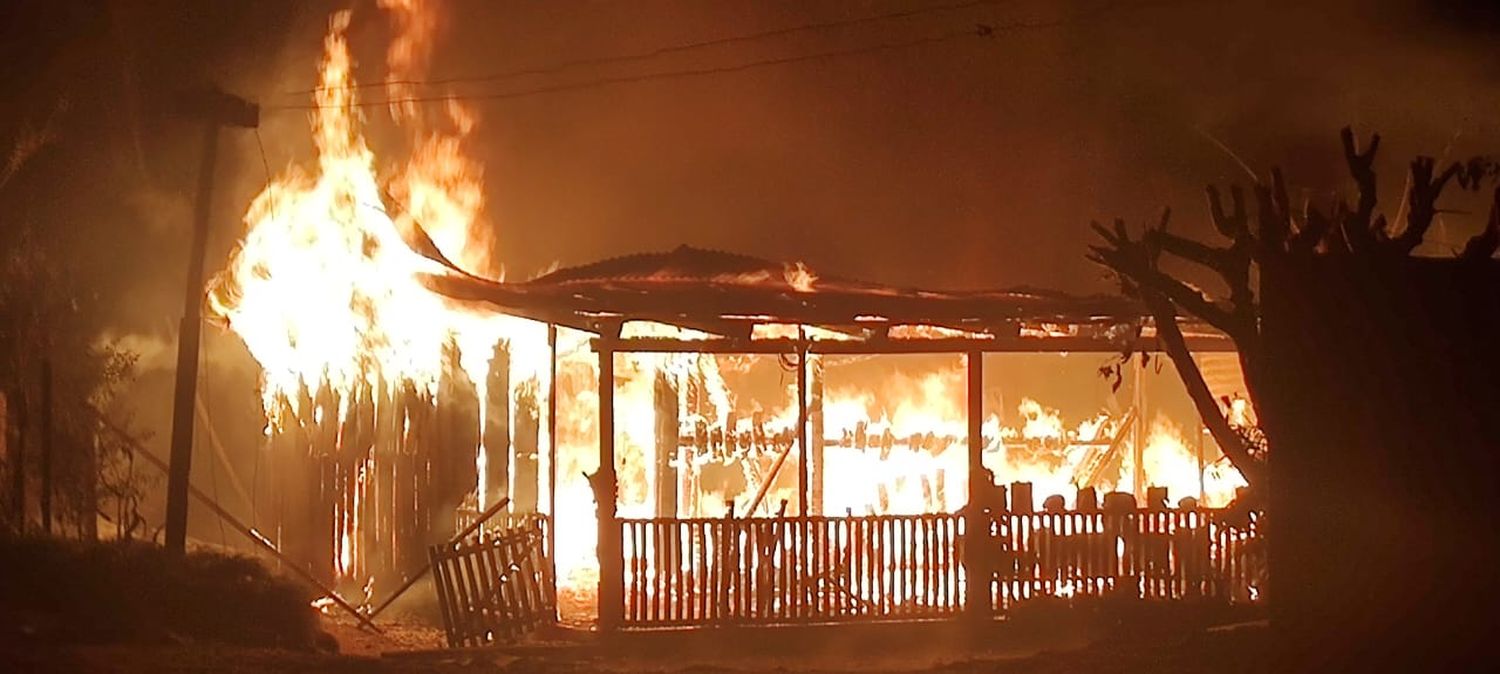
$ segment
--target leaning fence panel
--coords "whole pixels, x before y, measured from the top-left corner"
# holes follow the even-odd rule
[[[484,533],[453,543],[429,547],[429,555],[447,641],[453,647],[482,645],[490,642],[511,640],[540,624],[554,621],[556,617],[556,599],[552,573],[552,557],[547,534],[550,521],[545,515],[529,514],[508,517]]]

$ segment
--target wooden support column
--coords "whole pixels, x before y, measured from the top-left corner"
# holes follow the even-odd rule
[[[54,445],[53,418],[53,371],[50,359],[44,358],[41,363],[40,400],[41,421],[40,454],[40,478],[39,501],[42,531],[49,536],[52,532],[53,463]]]
[[[811,513],[815,515],[824,515],[825,449],[825,431],[823,407],[824,393],[824,369],[822,356],[813,356],[809,366],[809,384],[811,388],[809,405],[810,423],[811,502]]]
[[[15,534],[24,535],[26,527],[26,466],[25,445],[27,438],[26,430],[28,425],[27,404],[27,394],[23,376],[21,386],[17,388],[13,396],[7,399],[8,431],[7,443],[11,443],[9,449],[12,481],[10,498]]]
[[[623,620],[624,604],[623,543],[620,526],[617,520],[617,480],[614,451],[614,374],[613,351],[608,347],[597,347],[599,360],[598,392],[599,466],[591,481],[597,505],[598,536],[597,553],[600,570],[597,595],[600,630],[615,630]]]
[[[678,510],[678,457],[680,441],[678,388],[665,371],[658,371],[654,386],[655,435],[656,443],[653,487],[655,491],[655,512],[657,517],[676,518]]]
[[[477,504],[477,510],[482,512],[501,498],[509,494],[510,458],[512,447],[511,433],[510,368],[509,350],[504,343],[497,343],[494,348],[487,377],[485,399],[479,402],[485,406],[485,423],[481,432],[485,454],[485,465],[482,477],[484,490]]]
[[[804,331],[799,326],[798,366],[797,377],[798,415],[798,511],[801,516],[808,516],[811,498],[810,479],[810,455],[808,427],[809,423],[808,394],[808,350]]]
[[[1196,452],[1198,484],[1198,502],[1201,506],[1205,506],[1206,494],[1206,471],[1204,437],[1208,431],[1200,424],[1196,430]]]
[[[511,443],[512,451],[511,460],[512,482],[511,487],[512,509],[516,512],[536,512],[538,503],[539,467],[538,463],[540,418],[537,387],[527,383],[513,401],[513,415],[511,421]]]
[[[557,509],[558,440],[557,433],[558,388],[557,347],[557,325],[548,323],[547,336],[549,348],[549,367],[547,385],[547,418],[546,422],[547,434],[547,515],[552,519],[546,528],[548,559],[551,566],[549,577],[550,583],[549,592],[555,612],[557,604],[557,555],[556,551]]]
[[[344,539],[346,535],[351,552],[345,580],[354,583],[358,576],[358,540],[353,526],[359,465],[363,457],[352,452],[345,453],[339,443],[336,394],[325,385],[306,409],[310,448],[310,493],[318,494],[308,517],[312,525],[307,534],[306,547],[313,574],[325,582],[334,583],[338,580],[331,572],[332,560],[342,557]]]
[[[279,435],[284,443],[281,447],[283,466],[277,473],[282,479],[281,549],[291,561],[305,571],[310,571],[313,565],[312,550],[309,543],[317,506],[322,500],[321,484],[313,474],[313,435],[305,418],[312,415],[312,399],[304,383],[297,391],[296,414],[289,417],[285,431]],[[292,406],[288,405],[286,410],[289,415]],[[332,559],[327,559],[326,563],[331,567]]]
[[[378,438],[375,393],[367,386],[362,385],[357,390],[351,414],[356,441],[367,449],[373,457],[374,482],[374,497],[370,499],[375,507],[374,539],[379,549],[374,558],[379,577],[384,580],[398,578],[402,570],[395,546],[398,516],[396,493],[398,460],[395,442],[380,442]]]
[[[450,342],[444,349],[443,372],[439,382],[438,404],[435,410],[439,442],[433,443],[427,436],[420,439],[426,452],[436,451],[439,456],[433,459],[434,481],[437,493],[421,495],[429,502],[432,527],[430,544],[450,540],[457,531],[455,513],[469,495],[475,494],[478,486],[477,452],[480,438],[477,420],[479,412],[477,390],[460,364],[461,355],[456,345]]]
[[[1147,372],[1147,354],[1137,354],[1135,378],[1133,390],[1135,408],[1137,412],[1133,429],[1133,486],[1132,493],[1138,501],[1144,499],[1147,482],[1144,467],[1144,450],[1147,437],[1146,419],[1145,376]]]
[[[987,485],[982,463],[983,439],[982,435],[983,413],[983,352],[971,351],[966,355],[967,375],[967,461],[969,506],[966,510],[964,558],[966,581],[965,609],[968,617],[974,620],[986,620],[991,616],[990,567],[983,563],[983,544],[987,541],[990,524],[982,508],[976,507],[976,496],[993,485]]]
[[[391,441],[396,445],[400,458],[398,481],[398,516],[403,535],[398,538],[399,554],[398,568],[404,572],[426,561],[426,545],[435,538],[432,533],[432,517],[430,505],[433,494],[433,445],[430,439],[434,431],[435,406],[430,398],[418,395],[414,389],[408,388],[392,398],[390,407],[381,423],[389,425]],[[426,444],[422,442],[423,437],[430,440]]]

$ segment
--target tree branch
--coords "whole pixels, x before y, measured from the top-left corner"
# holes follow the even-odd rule
[[[1485,230],[1468,241],[1460,256],[1467,260],[1482,260],[1491,258],[1500,247],[1500,187],[1496,187]]]
[[[1223,210],[1220,195],[1216,187],[1211,185],[1205,188],[1209,202],[1211,220],[1216,230],[1223,236],[1233,241],[1237,241],[1249,235],[1248,220],[1243,201],[1243,192],[1237,185],[1231,186],[1232,213],[1226,215]]]
[[[1110,246],[1090,246],[1090,259],[1115,271],[1127,285],[1127,290],[1143,297],[1147,291],[1156,293],[1237,340],[1241,338],[1253,338],[1254,327],[1253,321],[1247,325],[1242,312],[1233,312],[1220,307],[1196,289],[1160,271],[1155,264],[1160,250],[1152,242],[1165,240],[1172,237],[1163,231],[1170,213],[1164,212],[1161,225],[1138,241],[1130,239],[1122,222],[1117,220],[1112,231],[1096,223],[1091,226]],[[1229,279],[1223,267],[1215,266],[1218,271]],[[1253,318],[1253,305],[1249,315]]]
[[[1234,431],[1207,385],[1202,373],[1188,348],[1177,322],[1177,315],[1170,302],[1163,296],[1147,291],[1144,298],[1156,324],[1158,340],[1174,364],[1200,417],[1223,452],[1251,485],[1261,484],[1263,465],[1251,456],[1241,437]]]
[[[1164,252],[1222,273],[1224,264],[1229,253],[1228,249],[1216,248],[1188,238],[1158,230],[1152,230],[1145,233],[1145,238]]]
[[[1343,237],[1351,251],[1369,250],[1375,242],[1371,222],[1376,203],[1376,176],[1373,170],[1373,162],[1380,143],[1380,136],[1373,133],[1365,152],[1359,152],[1351,127],[1345,127],[1340,131],[1346,162],[1359,190],[1359,197],[1355,211],[1346,211],[1346,217],[1340,221]]]
[[[1409,208],[1405,229],[1391,242],[1395,252],[1406,255],[1422,243],[1436,215],[1436,202],[1445,186],[1463,168],[1459,163],[1452,163],[1437,179],[1432,178],[1435,165],[1433,158],[1420,156],[1412,161],[1410,167],[1411,182],[1408,194]]]
[[[1313,206],[1310,201],[1304,206],[1303,226],[1290,237],[1288,244],[1289,252],[1300,254],[1310,254],[1316,252],[1319,244],[1324,242],[1335,230],[1332,226],[1332,221]]]

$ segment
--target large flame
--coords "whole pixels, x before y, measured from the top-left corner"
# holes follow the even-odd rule
[[[402,103],[386,111],[407,132],[411,155],[384,177],[363,134],[346,35],[350,13],[340,11],[330,19],[311,123],[318,155],[310,167],[288,169],[255,198],[245,215],[245,238],[209,289],[210,309],[242,339],[263,370],[261,394],[268,435],[281,432],[320,410],[304,409],[305,401],[331,395],[340,419],[373,392],[413,389],[430,401],[438,397],[447,354],[456,348],[458,365],[485,401],[496,344],[506,345],[512,414],[524,395],[533,400],[552,391],[546,328],[534,322],[472,310],[431,293],[419,280],[422,275],[452,273],[445,264],[416,253],[409,242],[425,235],[463,271],[498,278],[501,270],[493,263],[494,229],[483,224],[482,172],[463,150],[477,120],[471,111],[451,102],[435,120]],[[616,354],[615,410],[622,516],[655,516],[655,496],[666,489],[678,492],[680,515],[721,516],[726,503],[744,511],[781,453],[801,461],[795,379],[784,376],[771,397],[762,400],[729,386],[729,375],[749,368],[744,359],[700,354]],[[878,389],[830,387],[821,397],[825,513],[916,513],[958,510],[967,499],[965,371],[957,357],[922,374],[892,376]],[[597,364],[582,333],[562,329],[557,346],[556,497],[557,562],[563,590],[591,587],[597,574],[593,495],[582,475],[597,468],[598,417]],[[1057,411],[1026,398],[1009,428],[994,413],[983,421],[985,461],[1001,482],[1031,481],[1038,495],[1072,495],[1083,457],[1122,431],[1119,420],[1100,415],[1067,426]],[[1147,483],[1167,485],[1177,495],[1205,494],[1208,506],[1226,503],[1243,482],[1233,470],[1215,464],[1200,479],[1199,458],[1179,429],[1160,417],[1153,421],[1143,452]],[[393,99],[426,67],[436,23],[425,3],[414,0],[381,0],[398,28],[387,62]],[[347,575],[357,568],[358,507],[340,516],[336,571]],[[514,493],[516,486],[487,484],[489,461],[507,461],[481,442],[475,449],[474,501],[481,511],[491,493]],[[849,339],[849,335],[810,326],[773,325],[758,328],[754,338]],[[771,513],[782,500],[796,503],[794,469],[783,468],[757,512]],[[678,438],[660,438],[656,416],[663,389],[675,395]],[[625,336],[708,337],[668,325],[629,324]],[[1134,469],[1127,451],[1098,481],[1106,489],[1126,485]],[[676,447],[669,461],[683,477],[675,484],[657,484],[657,447]],[[798,292],[814,292],[818,277],[799,263],[786,269],[786,280]],[[901,326],[899,336],[974,336],[936,326]],[[680,442],[707,430],[735,440],[730,448]],[[357,501],[375,464],[369,457],[359,467]],[[485,405],[476,421],[483,439]],[[538,447],[549,445],[544,422]]]

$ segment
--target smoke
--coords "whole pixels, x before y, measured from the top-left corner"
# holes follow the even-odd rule
[[[804,262],[816,273],[937,287],[1036,285],[1088,293],[1114,289],[1083,257],[1088,221],[1120,216],[1138,225],[1172,205],[1178,230],[1208,238],[1201,188],[1282,165],[1297,196],[1323,205],[1348,186],[1336,137],[1341,125],[1382,133],[1382,209],[1397,211],[1405,161],[1418,152],[1459,158],[1500,149],[1494,12],[1476,3],[1209,0],[1170,3],[1020,0],[672,53],[652,60],[599,65],[434,92],[487,93],[847,49],[1018,21],[1057,25],[829,59],[474,103],[480,121],[465,141],[485,170],[484,217],[494,228],[493,256],[516,279],[550,267],[684,243]],[[312,158],[305,111],[268,109],[308,99],[286,93],[313,85],[317,50],[332,2],[213,3],[170,1],[4,10],[6,83],[19,104],[0,114],[0,139],[46,138],[5,176],[0,200],[9,221],[27,223],[79,251],[108,307],[100,333],[128,336],[155,368],[136,395],[144,424],[165,430],[172,334],[180,307],[191,201],[201,148],[202,128],[165,108],[173,85],[207,80],[267,105],[260,130],[223,133],[207,268],[218,269],[243,230],[241,216],[270,173]],[[650,3],[447,3],[436,46],[421,58],[433,78],[484,74],[927,6],[930,0],[728,3],[661,0]],[[257,433],[254,371],[240,344],[225,335],[210,335],[205,386],[221,435],[248,456]],[[385,81],[391,28],[374,3],[356,3],[352,34],[361,82]],[[1006,367],[1038,384],[1011,387],[1054,402],[1079,385],[1020,362]],[[1477,229],[1479,217],[1450,212],[1436,227],[1435,253]],[[371,108],[372,144],[411,142]],[[1483,208],[1454,192],[1443,205],[1482,214]],[[1067,22],[1107,6],[1112,10],[1094,20]]]
[[[1428,16],[1417,3],[1259,3],[1209,0],[1116,10],[1099,20],[882,53],[755,69],[709,77],[648,82],[487,103],[480,137],[500,258],[521,272],[556,259],[576,263],[629,251],[688,243],[806,261],[817,271],[935,286],[1043,285],[1081,291],[1108,290],[1081,254],[1089,220],[1122,216],[1137,224],[1174,205],[1183,228],[1205,230],[1201,191],[1206,182],[1247,181],[1238,161],[1204,136],[1212,135],[1260,172],[1282,164],[1303,197],[1325,199],[1346,186],[1336,136],[1341,125],[1384,133],[1386,194],[1398,194],[1405,161],[1415,152],[1470,154],[1500,145],[1491,112],[1498,98],[1479,37]],[[472,19],[454,22],[448,43],[435,54],[434,72],[483,73],[871,14],[921,3],[872,2],[855,4],[763,3],[749,6],[683,3],[582,10],[503,5],[487,10],[460,6]],[[1101,2],[1017,2],[836,30],[816,31],[519,81],[469,86],[464,92],[514,90],[606,76],[740,62],[863,45],[972,25],[1086,15]]]

